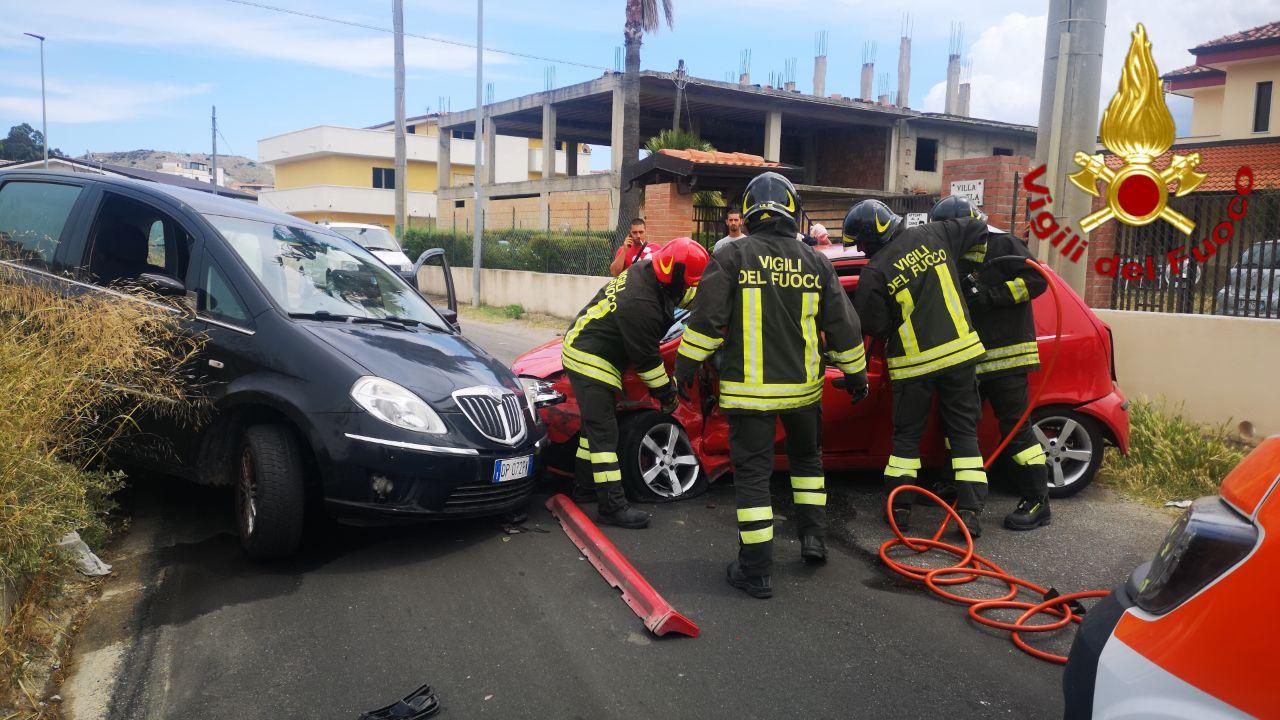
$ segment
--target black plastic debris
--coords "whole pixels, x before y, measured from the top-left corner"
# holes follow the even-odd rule
[[[382,708],[360,714],[359,720],[417,720],[431,717],[437,714],[441,708],[437,695],[431,686],[425,684],[401,700]]]

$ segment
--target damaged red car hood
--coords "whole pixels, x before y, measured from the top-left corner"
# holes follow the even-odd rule
[[[512,366],[512,370],[518,375],[546,379],[563,371],[561,356],[562,338],[556,338],[532,349],[516,359]]]

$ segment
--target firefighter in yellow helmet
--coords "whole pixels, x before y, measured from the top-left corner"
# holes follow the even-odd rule
[[[738,559],[728,566],[728,582],[758,599],[771,597],[773,514],[769,483],[774,467],[775,430],[779,419],[785,429],[797,528],[804,562],[825,562],[826,495],[821,456],[821,401],[827,358],[845,373],[845,386],[856,401],[866,396],[866,365],[860,323],[829,259],[795,238],[800,211],[799,196],[789,180],[770,171],[753,179],[746,188],[741,212],[749,234],[716,250],[704,276],[677,355],[676,378],[681,389],[691,381],[699,365],[721,351],[719,408],[728,416],[740,545]]]

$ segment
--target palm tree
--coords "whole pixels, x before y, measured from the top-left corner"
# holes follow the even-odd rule
[[[623,181],[638,158],[640,146],[639,115],[639,91],[640,49],[644,33],[656,31],[660,26],[659,3],[668,28],[673,26],[673,0],[626,0],[624,36],[626,54],[623,81],[623,139],[621,148],[614,148],[613,152],[621,152],[623,157],[621,165],[618,234],[614,241],[619,244],[628,229],[628,220],[638,215],[640,202],[638,189],[629,189]]]

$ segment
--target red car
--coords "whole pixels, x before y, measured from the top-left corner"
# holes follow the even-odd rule
[[[1110,330],[1064,281],[1052,276],[1064,305],[1061,341],[1052,377],[1030,418],[1037,438],[1043,443],[1052,469],[1050,495],[1061,498],[1078,492],[1092,480],[1101,464],[1105,443],[1127,453],[1129,429],[1126,400],[1116,384]],[[696,386],[691,402],[683,402],[673,416],[660,413],[633,370],[623,375],[625,397],[621,404],[619,448],[624,484],[632,497],[639,500],[666,500],[699,493],[711,481],[730,470],[726,419],[715,409],[703,415],[701,398],[715,393],[710,372]],[[852,406],[845,392],[830,385],[843,374],[828,366],[823,398],[823,457],[826,469],[882,469],[890,454],[892,429],[890,386],[878,342],[869,351],[870,397]],[[540,410],[549,430],[546,464],[550,471],[571,475],[579,428],[578,408],[561,363],[561,343],[558,339],[528,351],[512,364],[517,375],[545,380],[566,397],[566,402]],[[1045,292],[1033,301],[1042,362],[1047,362],[1054,340],[1055,311],[1051,292]],[[855,250],[834,246],[823,249],[834,263],[847,293],[852,293],[866,259]],[[947,459],[938,418],[934,415],[921,448],[924,467],[945,467]],[[662,341],[662,352],[670,373],[684,326],[682,313]],[[1001,440],[994,417],[988,408],[978,430],[983,451],[992,451]],[[787,469],[785,445],[777,445],[777,469]],[[1033,396],[1043,371],[1030,376]]]

